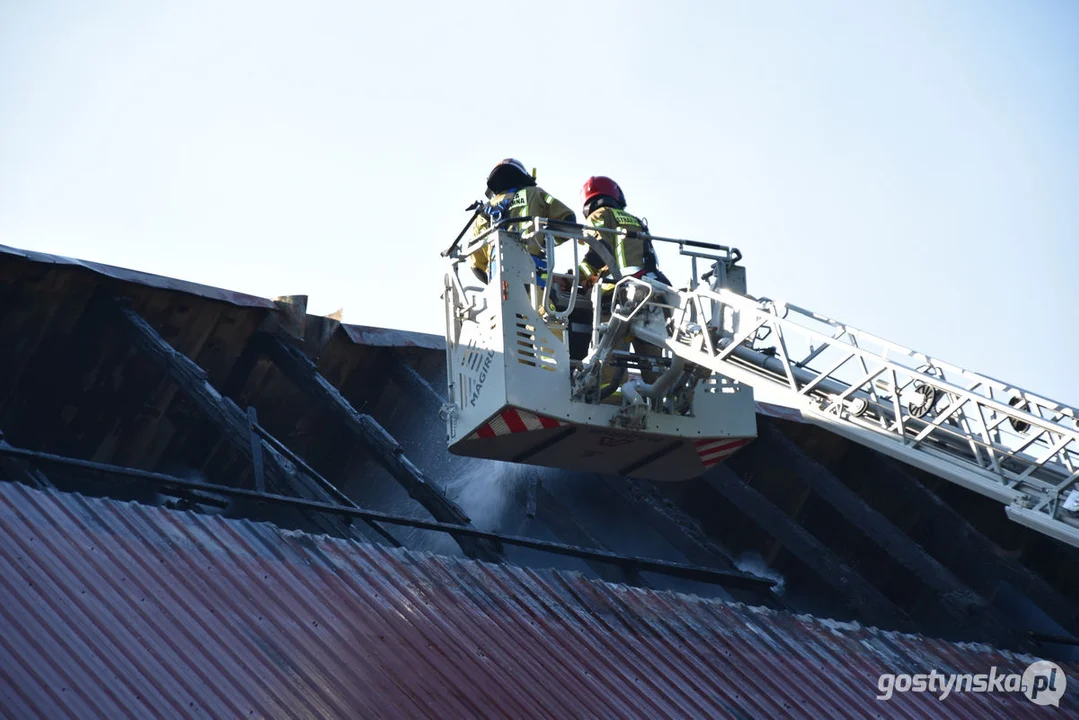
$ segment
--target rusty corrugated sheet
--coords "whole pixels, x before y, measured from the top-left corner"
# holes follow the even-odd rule
[[[943,702],[926,695],[902,695],[886,703],[876,700],[876,677],[882,672],[1022,670],[1032,659],[976,645],[953,644],[701,599],[586,580],[578,575],[490,565],[281,531],[272,526],[32,489],[0,482],[0,700],[7,716],[18,717],[598,717],[695,717],[952,716],[1013,718],[1046,714],[1020,695],[954,695]],[[1069,666],[1072,686],[1061,708],[1079,713],[1077,667]]]

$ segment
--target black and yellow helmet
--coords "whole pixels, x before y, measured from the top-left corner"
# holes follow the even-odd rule
[[[486,182],[489,197],[513,189],[535,185],[535,180],[521,161],[511,158],[507,158],[498,163],[491,171]]]

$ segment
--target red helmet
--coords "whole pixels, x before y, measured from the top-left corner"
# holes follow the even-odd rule
[[[587,205],[589,201],[598,196],[605,195],[614,198],[623,208],[626,204],[626,200],[623,192],[617,183],[608,177],[602,176],[593,176],[588,179],[583,186],[581,192],[581,198],[582,206]]]

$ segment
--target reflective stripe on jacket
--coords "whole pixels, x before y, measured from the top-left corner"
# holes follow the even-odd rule
[[[594,233],[612,253],[621,273],[633,274],[641,270],[654,271],[656,267],[656,261],[651,242],[647,237],[620,234]],[[633,233],[647,233],[647,229],[642,221],[633,215],[613,207],[601,207],[588,216],[588,222],[594,227]],[[585,257],[585,263],[593,276],[598,273],[603,267],[592,267],[596,262],[603,264],[596,252],[592,251]]]
[[[527,217],[541,217],[554,220],[571,221],[575,220],[575,214],[569,207],[537,186],[531,186],[492,197],[486,207],[492,209],[491,216],[481,212],[473,226],[472,236],[475,237],[489,229],[492,223],[506,218]],[[472,254],[469,260],[471,266],[488,273],[490,261],[490,244]],[[547,249],[541,245],[538,237],[529,241],[528,251],[535,256],[542,257]],[[520,231],[520,226],[513,226],[511,230]],[[556,244],[561,244],[562,240],[556,240]]]

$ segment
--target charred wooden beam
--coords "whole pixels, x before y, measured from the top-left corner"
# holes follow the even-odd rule
[[[252,444],[255,468],[255,486],[257,491],[264,491],[263,475],[260,439],[281,453],[305,472],[308,477],[319,483],[325,491],[343,505],[359,509],[356,503],[320,474],[264,428],[257,424],[257,414],[251,406],[247,411],[252,434]],[[369,527],[394,547],[404,547],[401,543],[386,530],[377,524],[368,520]]]
[[[770,456],[800,479],[862,533],[938,595],[940,608],[962,628],[976,632],[996,643],[1002,643],[1012,647],[1028,646],[1028,639],[1010,629],[1012,625],[1005,616],[880,513],[874,509],[830,471],[806,453],[767,419],[761,417],[758,421],[758,443],[765,442]]]
[[[566,507],[538,480],[535,484],[537,512],[540,521],[552,530],[559,540],[569,545],[591,548],[611,552],[609,548],[585,530],[574,519],[571,511]],[[619,566],[614,566],[600,562],[585,560],[600,578],[609,582],[630,584],[642,587],[650,587],[635,570]]]
[[[8,433],[8,441],[40,449],[84,456],[92,456],[116,422],[116,389],[110,384],[105,388],[99,380],[103,369],[118,361],[126,348],[108,347],[106,322],[108,318],[92,300],[88,301],[84,299],[73,313],[77,319],[69,323],[66,332],[44,334],[36,344],[34,352],[14,384],[10,396],[0,399],[0,421]]]
[[[627,509],[633,512],[637,517],[636,521],[645,524],[693,564],[727,570],[738,571],[737,566],[729,552],[710,537],[697,521],[660,493],[652,483],[631,478],[606,475],[594,475],[595,480],[603,482],[622,499]],[[733,600],[776,608],[791,609],[779,594],[757,588],[728,588]]]
[[[934,555],[986,597],[991,597],[1003,582],[1008,582],[1066,630],[1079,638],[1079,605],[1069,600],[1039,575],[1008,555],[994,542],[976,529],[959,513],[942,500],[896,461],[865,449],[859,453],[866,457],[874,479],[885,483],[894,491],[917,506],[925,518],[925,537]]]
[[[105,304],[112,309],[121,320],[132,345],[142,352],[179,387],[181,391],[200,411],[231,443],[236,450],[250,461],[254,461],[247,414],[230,399],[221,395],[209,382],[206,372],[193,361],[170,345],[133,309],[117,301],[105,300]],[[264,469],[268,484],[279,492],[294,492],[305,499],[317,502],[337,502],[334,498],[313,479],[297,471],[294,465],[274,449],[263,443]],[[310,518],[323,530],[337,536],[351,537],[356,532],[349,521],[339,517],[333,518],[318,514],[309,514]]]
[[[701,478],[750,518],[764,530],[783,543],[787,550],[835,590],[849,608],[867,623],[890,629],[910,630],[907,616],[873,585],[835,556],[833,552],[810,533],[796,523],[782,510],[739,478],[730,468],[720,463]]]
[[[256,333],[248,341],[233,365],[222,387],[222,396],[239,399],[252,373],[262,357],[261,334]]]
[[[436,412],[440,411],[444,401],[442,394],[435,389],[396,351],[389,351],[387,355],[387,365],[390,378],[407,393],[421,402],[429,409]]]
[[[799,522],[809,498],[813,495],[811,488],[805,487],[800,495],[789,511],[789,515],[796,523]],[[765,562],[769,565],[773,564],[783,546],[777,539],[772,545],[764,556]]]
[[[661,494],[652,483],[632,478],[606,475],[594,475],[596,479],[602,481],[623,500],[627,507],[637,513],[641,522],[657,532],[661,538],[694,564],[728,570],[739,570],[729,551],[710,538],[698,521]],[[734,600],[781,609],[792,609],[780,595],[772,591],[762,592],[758,589],[731,589],[730,594]],[[777,545],[782,546],[777,539]]]
[[[698,522],[661,496],[657,490],[647,482],[625,477],[597,475],[630,506],[647,516],[649,523],[664,539],[695,564],[734,570],[735,564],[727,552],[708,537]]]
[[[390,385],[391,378],[389,368],[390,363],[379,360],[367,372],[355,371],[340,384],[340,393],[348,398],[357,412],[369,414],[376,408]],[[377,356],[383,357],[380,351]]]
[[[467,526],[471,525],[469,517],[437,487],[404,455],[402,447],[373,417],[357,412],[334,386],[321,375],[312,361],[300,350],[276,337],[267,337],[263,348],[272,361],[298,389],[350,429],[372,457],[401,484],[412,498],[419,502],[437,521]],[[494,562],[501,561],[501,549],[490,543],[463,536],[454,536],[467,555]]]

